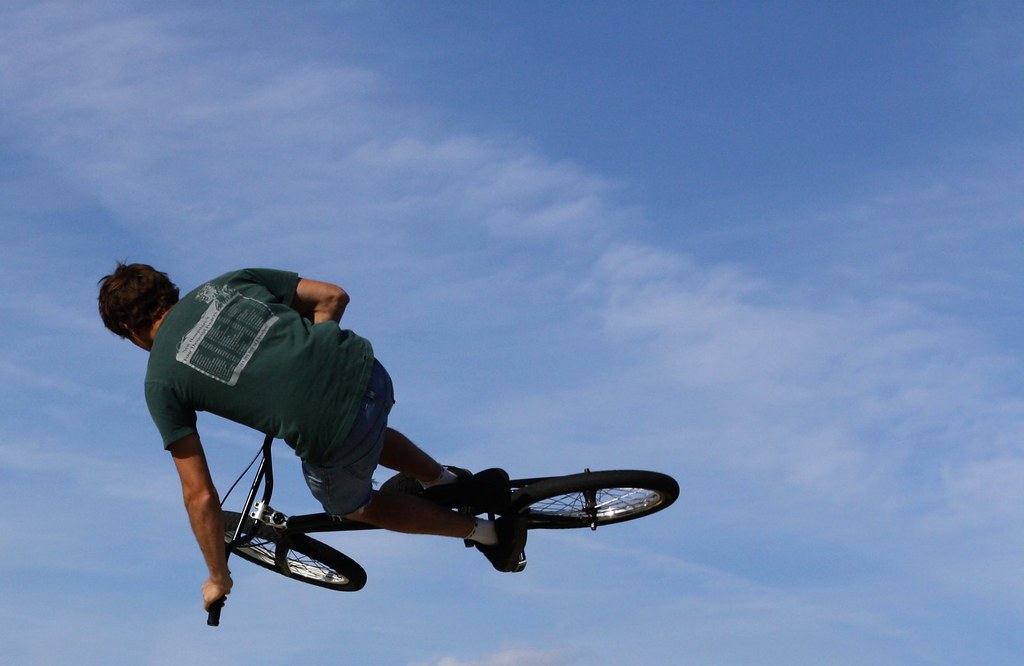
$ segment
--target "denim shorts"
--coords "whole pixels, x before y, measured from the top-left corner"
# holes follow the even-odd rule
[[[375,359],[367,390],[352,429],[336,452],[324,462],[322,466],[303,463],[303,474],[314,497],[322,504],[325,511],[336,516],[345,516],[363,507],[369,502],[372,490],[372,474],[380,459],[388,416],[394,403],[393,385],[390,376],[382,365]]]

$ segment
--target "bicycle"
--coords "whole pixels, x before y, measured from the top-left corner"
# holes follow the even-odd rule
[[[260,461],[241,512],[224,511],[225,535],[228,558],[233,553],[264,568],[305,583],[337,591],[359,591],[366,583],[366,572],[356,561],[330,546],[308,536],[315,533],[378,529],[372,525],[343,519],[323,512],[289,516],[272,508],[273,474],[271,451],[273,437],[268,435],[256,456],[227,492],[224,501],[256,462]],[[514,513],[526,519],[529,529],[597,528],[650,515],[669,507],[678,497],[679,485],[671,476],[657,472],[636,470],[586,471],[582,473],[512,480],[508,513]],[[494,514],[456,498],[438,504],[469,515]],[[222,598],[209,608],[207,624],[218,627],[223,602]],[[395,477],[381,487],[381,491],[401,485]],[[263,486],[261,500],[255,500]],[[526,566],[523,558],[519,570]]]

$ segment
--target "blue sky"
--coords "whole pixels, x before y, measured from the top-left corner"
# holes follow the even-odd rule
[[[14,2],[0,7],[0,226],[3,230],[0,487],[6,506],[0,565],[3,659],[11,663],[389,663],[422,666],[566,666],[600,661],[697,664],[1010,664],[1023,651],[1024,460],[1021,373],[1022,312],[1024,15],[1018,3],[322,2],[290,3]],[[459,543],[376,532],[324,538],[365,565],[370,583],[356,595],[331,594],[235,563],[235,589],[219,629],[207,629],[197,601],[204,571],[182,510],[176,477],[145,410],[140,388],[146,355],[104,331],[95,312],[96,281],[123,258],[157,264],[185,288],[237,266],[274,266],[342,284],[353,296],[344,324],[369,337],[397,383],[393,424],[443,460],[473,468],[502,464],[516,476],[638,466],[672,473],[683,487],[679,503],[657,517],[596,532],[534,533],[525,574],[503,577]],[[199,422],[216,478],[224,487],[253,455],[259,436],[211,417]],[[277,494],[288,512],[312,510],[295,461],[281,447]]]

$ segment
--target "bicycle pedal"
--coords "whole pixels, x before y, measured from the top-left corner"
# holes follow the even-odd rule
[[[517,573],[524,571],[527,565],[527,560],[525,552],[520,554],[520,558],[513,572]]]

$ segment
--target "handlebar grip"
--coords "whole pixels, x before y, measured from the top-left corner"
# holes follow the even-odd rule
[[[221,611],[224,605],[226,597],[221,597],[221,598],[213,602],[208,609],[207,625],[215,627],[219,625]]]

